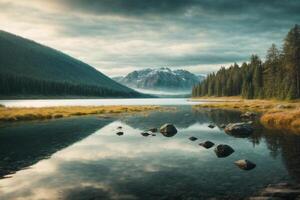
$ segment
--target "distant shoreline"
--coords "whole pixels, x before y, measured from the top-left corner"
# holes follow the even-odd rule
[[[48,107],[37,108],[27,107],[29,108],[6,107],[0,106],[0,122],[7,122],[26,121],[39,120],[54,119],[70,117],[76,116],[93,115],[99,115],[104,117],[108,115],[136,113],[149,111],[162,109],[160,106],[70,106]]]
[[[195,105],[194,108],[203,108],[220,109],[224,109],[244,111],[252,111],[257,112],[262,114],[259,119],[260,121],[266,128],[280,130],[286,130],[293,133],[300,134],[300,100],[287,101],[269,100],[258,100],[260,99],[249,100],[243,99],[239,97],[205,97],[201,98],[193,98],[192,101],[208,102],[203,104]]]

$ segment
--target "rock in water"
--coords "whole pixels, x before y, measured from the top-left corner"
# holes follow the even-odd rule
[[[208,127],[212,129],[216,126],[213,124],[209,124]]]
[[[256,113],[247,111],[246,113],[241,114],[241,117],[244,118],[251,118],[256,117]]]
[[[233,136],[247,137],[248,136],[252,134],[254,130],[251,125],[252,124],[246,123],[231,123],[227,125],[224,130],[225,130],[225,132]]]
[[[121,132],[118,132],[116,134],[119,136],[121,136],[125,133]]]
[[[152,133],[151,136],[156,136],[156,134]]]
[[[210,141],[204,141],[206,142],[199,143],[199,145],[204,147],[204,148],[208,149],[214,146],[214,143]]]
[[[118,126],[118,129],[122,129],[122,126]]]
[[[149,136],[151,134],[147,132],[142,132],[141,135],[145,137]]]
[[[230,155],[234,152],[233,148],[228,145],[222,144],[221,144],[217,146],[214,150],[217,156],[218,157],[220,158],[229,156]]]
[[[220,127],[221,128],[223,129],[227,126],[225,124],[221,124]]]
[[[158,132],[158,128],[152,128],[148,130],[152,132],[154,133]]]
[[[175,135],[177,132],[177,130],[173,124],[164,124],[160,129],[160,134],[161,132],[164,136],[168,137],[171,137]]]
[[[244,170],[250,170],[255,168],[256,166],[257,165],[248,160],[239,160],[234,162],[235,164],[236,165],[240,168]]]
[[[192,136],[192,137],[189,138],[189,140],[194,141],[196,141],[198,138]]]

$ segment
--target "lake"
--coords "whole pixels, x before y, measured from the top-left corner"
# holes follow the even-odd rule
[[[258,122],[254,122],[255,131],[252,136],[245,138],[233,137],[227,134],[219,127],[221,123],[237,122],[241,121],[239,112],[203,109],[194,110],[191,105],[177,105],[176,110],[156,111],[126,116],[103,118],[96,116],[88,116],[44,121],[9,123],[0,124],[0,199],[8,200],[17,199],[76,199],[202,199],[240,199],[251,195],[268,184],[283,182],[300,182],[300,137],[295,135],[267,130],[261,126]],[[172,123],[177,127],[178,133],[172,137],[166,137],[159,133],[154,136],[143,137],[140,133],[150,128],[158,127],[167,122]],[[218,158],[213,151],[214,147],[210,149],[205,149],[197,144],[209,140],[217,144],[228,144],[236,151],[227,158]],[[238,159],[248,159],[257,164],[255,169],[248,171],[243,171],[233,164]],[[124,132],[124,136],[116,136],[120,126]],[[209,123],[217,124],[215,128],[208,128]],[[199,138],[193,142],[188,139],[192,136]]]
[[[187,98],[133,98],[129,99],[54,99],[32,100],[0,100],[0,104],[4,105],[7,107],[42,107],[63,106],[102,106],[135,105],[195,105],[201,103],[201,102],[192,101]]]

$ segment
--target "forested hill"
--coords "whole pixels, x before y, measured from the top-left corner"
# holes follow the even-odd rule
[[[295,25],[289,32],[285,38],[282,50],[278,50],[274,43],[268,51],[266,58],[264,63],[257,55],[252,55],[250,63],[244,63],[239,67],[236,63],[227,69],[221,68],[217,73],[213,73],[207,76],[206,80],[202,82],[194,87],[192,93],[194,97],[203,96],[233,96],[240,95],[245,98],[251,99],[258,98],[296,99],[300,97],[300,25]]]
[[[17,97],[42,96],[76,96],[111,97],[141,97],[143,95],[112,80],[92,67],[80,61],[58,51],[34,42],[0,30],[0,98],[19,96]]]

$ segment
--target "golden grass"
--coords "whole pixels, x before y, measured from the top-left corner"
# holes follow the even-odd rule
[[[225,109],[245,111],[253,111],[261,113],[260,122],[266,127],[272,129],[283,129],[288,130],[295,133],[300,133],[300,100],[290,101],[265,100],[248,100],[233,98],[235,101],[231,101],[223,102],[222,100],[228,100],[231,98],[219,98],[219,101],[215,102],[201,104],[194,106],[197,108],[204,108]]]
[[[34,108],[14,108],[0,107],[0,121],[15,121],[34,120],[53,119],[58,118],[75,116],[90,115],[110,114],[129,113],[141,112],[160,109],[160,106],[64,106],[60,107],[56,107]]]

